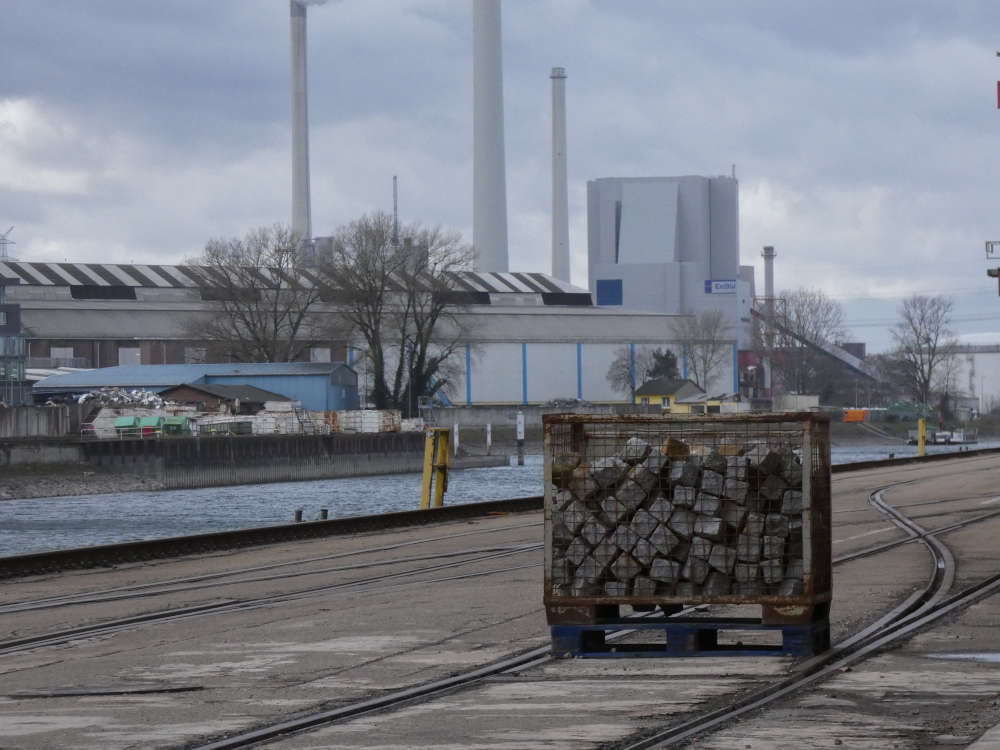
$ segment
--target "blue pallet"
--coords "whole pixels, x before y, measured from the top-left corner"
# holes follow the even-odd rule
[[[829,620],[825,619],[806,624],[786,625],[764,625],[759,619],[747,618],[696,619],[671,618],[652,621],[648,619],[621,619],[611,622],[587,625],[559,625],[551,627],[552,655],[558,658],[628,658],[731,655],[735,656],[788,655],[800,659],[810,657],[830,649]],[[781,645],[719,644],[718,630],[775,631],[781,632]],[[665,638],[663,643],[608,643],[606,635],[626,630],[647,631],[663,631]]]

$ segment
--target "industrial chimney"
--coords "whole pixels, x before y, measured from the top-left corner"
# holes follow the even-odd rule
[[[565,69],[561,67],[553,67],[550,76],[552,83],[552,274],[555,278],[570,283],[570,259],[568,233],[568,216],[566,138],[565,85],[566,76]]]
[[[488,272],[507,272],[509,267],[508,253],[503,102],[500,0],[473,0],[474,67],[474,166],[473,244],[476,255],[476,270]]]
[[[774,279],[773,275],[774,259],[776,254],[773,246],[764,246],[761,254],[764,259],[765,291],[765,299],[773,303],[774,295]]]
[[[290,0],[292,100],[292,217],[291,228],[301,241],[308,241],[312,238],[310,191],[308,126],[307,79],[307,30],[305,5],[297,0]]]
[[[775,341],[775,311],[774,278],[773,274],[775,251],[773,246],[763,246],[762,255],[764,259],[766,320],[765,329],[765,338],[766,354],[764,362],[764,387],[774,396],[770,354],[774,351]]]

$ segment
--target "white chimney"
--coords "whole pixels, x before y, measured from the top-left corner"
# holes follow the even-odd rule
[[[473,0],[474,61],[474,166],[473,244],[476,255],[476,269],[487,272],[506,272],[509,268],[508,254],[503,103],[500,0]]]
[[[303,242],[312,238],[310,190],[307,87],[307,30],[305,6],[296,0],[290,0],[292,105],[292,229]]]
[[[568,234],[568,201],[566,145],[565,69],[561,67],[553,67],[550,76],[552,83],[552,275],[557,279],[570,283],[570,258]]]
[[[764,259],[765,291],[765,299],[773,302],[774,296],[774,279],[773,275],[775,251],[773,246],[764,246],[761,254]]]

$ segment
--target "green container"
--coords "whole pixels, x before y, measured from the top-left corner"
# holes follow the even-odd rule
[[[188,417],[176,416],[169,416],[165,418],[162,428],[164,434],[176,436],[181,435],[189,435],[191,431]]]

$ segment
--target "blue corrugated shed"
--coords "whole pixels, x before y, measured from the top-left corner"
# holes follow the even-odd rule
[[[302,402],[304,408],[315,412],[358,408],[357,373],[345,363],[288,362],[284,363],[252,363],[118,366],[49,376],[34,385],[34,393],[39,396],[82,393],[107,387],[161,391],[166,387],[187,384],[199,384],[252,385]]]

